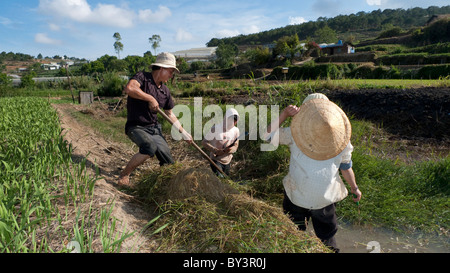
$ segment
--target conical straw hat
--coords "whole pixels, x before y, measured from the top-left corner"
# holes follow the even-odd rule
[[[291,130],[295,143],[304,154],[313,159],[318,160],[326,160],[334,157],[341,153],[348,144],[351,136],[351,125],[345,113],[334,103],[328,100],[320,99],[312,99],[301,105],[300,110],[293,118],[291,124]]]

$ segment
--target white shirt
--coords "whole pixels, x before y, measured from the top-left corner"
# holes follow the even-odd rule
[[[351,155],[353,148],[350,142],[345,149],[340,154],[333,158],[321,161],[312,159],[305,155],[297,146],[292,136],[290,128],[279,128],[279,140],[276,139],[277,135],[273,133],[271,134],[272,138],[271,142],[278,141],[279,144],[289,145],[291,153],[289,171],[287,175],[283,180],[283,184],[287,195],[292,203],[300,207],[311,209],[319,209],[342,200],[347,196],[348,192],[339,174],[339,168],[342,163],[347,164],[351,163]]]
[[[227,147],[233,143],[233,142],[239,138],[240,133],[239,128],[235,126],[231,128],[226,131],[220,130],[216,130],[214,125],[210,132],[205,135],[205,139],[210,141],[209,142],[212,146],[218,149],[223,149]],[[230,163],[233,157],[232,153],[236,152],[238,145],[237,141],[230,152],[219,156],[217,156],[212,152],[210,153],[210,157],[215,160],[221,163],[226,165]]]

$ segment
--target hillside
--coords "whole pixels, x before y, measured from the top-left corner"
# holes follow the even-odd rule
[[[317,39],[316,31],[327,25],[338,34],[338,39],[346,40],[350,36],[354,36],[354,42],[357,42],[378,36],[378,35],[384,28],[393,26],[408,30],[424,26],[434,15],[450,14],[450,5],[441,7],[431,6],[425,9],[421,8],[401,9],[394,9],[376,10],[369,13],[363,12],[347,15],[341,15],[331,18],[321,17],[315,21],[311,21],[297,25],[290,25],[258,33],[220,39],[216,38],[211,39],[206,46],[217,46],[220,42],[229,43],[233,43],[237,45],[262,45],[272,43],[284,36],[298,35],[300,40],[304,40],[308,38]]]

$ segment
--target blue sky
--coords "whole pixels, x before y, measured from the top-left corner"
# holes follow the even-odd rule
[[[220,38],[253,33],[315,20],[319,17],[330,18],[341,14],[345,15],[362,11],[368,12],[378,9],[388,9],[439,6],[449,5],[448,0],[326,0],[253,1],[231,0],[224,1],[202,0],[181,1],[127,0],[22,0],[18,1],[0,0],[0,51],[23,53],[36,56],[40,53],[44,56],[64,55],[93,60],[106,54],[115,56],[113,33],[120,32],[124,46],[121,57],[129,55],[140,55],[149,50],[154,51],[147,39],[154,34],[160,35],[162,40],[157,52],[167,51],[171,52],[204,46],[212,38]]]

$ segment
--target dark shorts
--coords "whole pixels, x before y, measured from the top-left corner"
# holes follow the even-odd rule
[[[128,137],[139,147],[139,153],[151,156],[152,157],[156,155],[159,161],[161,166],[165,164],[170,164],[174,163],[171,152],[166,140],[162,134],[161,125],[143,127],[141,126],[134,126],[130,128],[127,132]]]
[[[231,163],[229,164],[223,164],[215,160],[212,161],[225,173],[225,174],[229,176],[230,172],[230,167]],[[217,168],[212,164],[210,164],[212,170],[215,174],[219,176],[223,176]]]
[[[320,209],[308,209],[300,207],[294,204],[290,201],[288,197],[285,192],[284,196],[283,205],[284,212],[289,215],[294,222],[300,230],[306,230],[307,222],[311,219],[316,236],[326,245],[335,252],[340,252],[336,245],[336,242],[334,236],[338,230],[337,223],[337,218],[335,208],[335,203]]]

